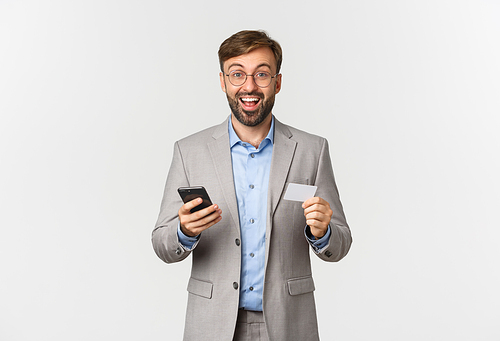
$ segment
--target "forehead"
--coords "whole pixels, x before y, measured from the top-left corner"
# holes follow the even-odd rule
[[[259,68],[267,68],[271,71],[275,71],[277,67],[275,57],[272,51],[269,47],[262,47],[245,54],[230,58],[224,62],[224,69],[227,70],[238,68],[242,68],[246,70],[251,70]]]

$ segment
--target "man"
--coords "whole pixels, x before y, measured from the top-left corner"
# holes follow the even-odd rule
[[[158,256],[167,263],[178,262],[192,254],[192,270],[188,285],[188,302],[184,335],[184,340],[300,340],[319,340],[314,298],[309,249],[324,261],[338,261],[346,255],[351,245],[351,234],[343,212],[335,182],[326,140],[282,124],[272,114],[275,96],[280,91],[282,79],[280,72],[282,53],[280,45],[261,31],[241,31],[225,40],[219,50],[221,88],[226,94],[232,114],[221,124],[207,129],[176,142],[158,220],[152,235],[153,246]],[[183,204],[177,192],[178,187],[204,185],[214,204],[195,213],[189,212],[203,201],[196,199]],[[317,186],[316,196],[302,203],[282,199],[289,183]]]

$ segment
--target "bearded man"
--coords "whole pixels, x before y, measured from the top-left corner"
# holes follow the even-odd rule
[[[179,262],[192,254],[192,268],[188,286],[188,302],[183,340],[271,340],[275,341],[306,340],[319,340],[310,257],[310,248],[320,259],[330,262],[340,261],[348,252],[352,241],[350,230],[345,217],[333,173],[327,140],[283,124],[275,118],[272,112],[276,94],[281,91],[282,77],[280,71],[282,60],[282,48],[263,31],[240,31],[222,42],[219,51],[221,89],[226,95],[232,113],[223,123],[194,134],[175,143],[173,159],[168,175],[158,220],[152,234],[153,247],[158,256],[167,263]],[[192,209],[202,203],[202,199],[196,199],[183,203],[177,192],[178,187],[204,186],[214,204],[191,214]],[[289,199],[285,194],[291,187],[307,190],[316,185],[316,194],[302,202]]]

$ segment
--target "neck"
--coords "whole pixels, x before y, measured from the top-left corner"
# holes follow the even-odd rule
[[[236,134],[237,134],[241,141],[249,143],[256,148],[258,148],[260,144],[268,134],[271,127],[272,119],[272,114],[269,114],[267,118],[263,122],[256,126],[246,126],[239,122],[233,114],[231,114],[231,119],[232,125]]]

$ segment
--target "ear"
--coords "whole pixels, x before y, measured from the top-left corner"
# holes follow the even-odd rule
[[[276,83],[275,90],[275,94],[278,94],[279,93],[281,89],[282,79],[282,74],[278,74],[276,77]]]
[[[225,81],[223,72],[220,72],[219,74],[220,78],[220,82],[221,88],[224,93],[226,93]]]

